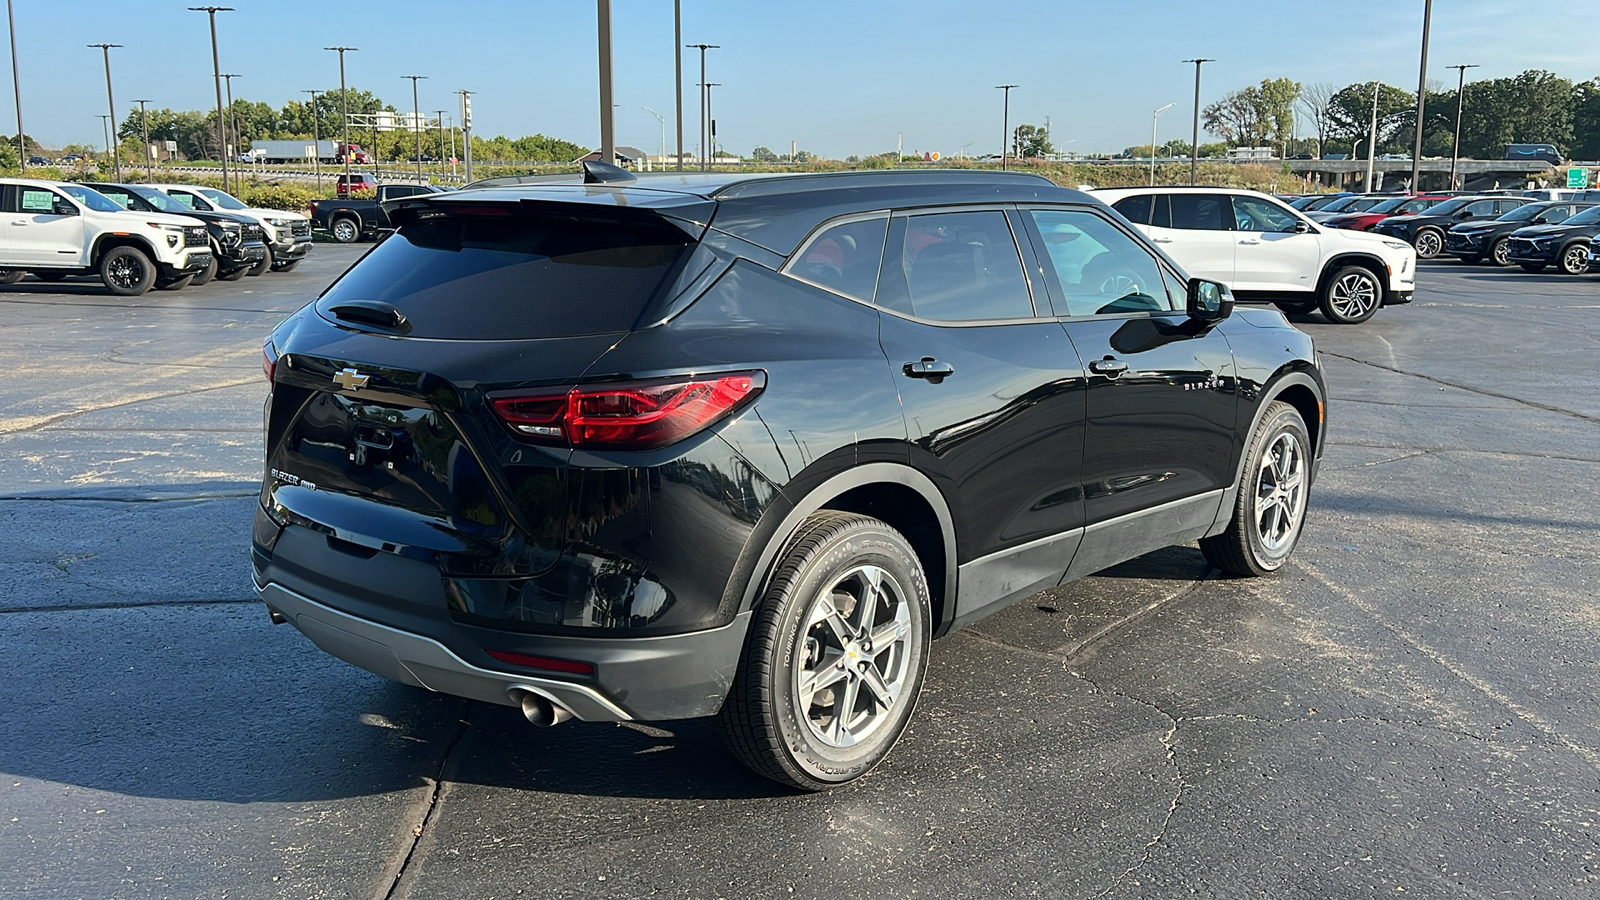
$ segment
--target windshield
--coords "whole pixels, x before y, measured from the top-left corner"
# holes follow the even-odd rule
[[[1348,195],[1342,196],[1325,196],[1313,198],[1310,202],[1300,208],[1304,211],[1312,211],[1325,209],[1328,205],[1343,199]]]
[[[211,188],[198,188],[196,191],[223,209],[238,210],[243,210],[249,207],[225,192]]]
[[[1562,224],[1569,225],[1585,225],[1600,222],[1600,207],[1590,207],[1579,212],[1565,220]]]
[[[1408,202],[1409,198],[1402,196],[1381,201],[1369,209],[1370,212],[1379,213],[1387,213],[1395,211]]]
[[[1535,203],[1524,205],[1513,209],[1499,216],[1497,220],[1510,222],[1519,221],[1529,221],[1552,207],[1548,205]]]
[[[1322,197],[1314,195],[1295,199],[1290,203],[1291,207],[1299,210],[1303,210],[1308,206]]]
[[[1385,201],[1381,198],[1369,197],[1361,197],[1356,199],[1345,208],[1345,212],[1355,212],[1366,211]]]
[[[1336,212],[1345,210],[1351,206],[1359,197],[1350,196],[1341,198],[1320,207],[1318,211],[1327,212]]]
[[[182,214],[191,213],[191,209],[182,205],[167,195],[155,189],[138,187],[131,187],[127,190],[161,211]]]
[[[77,184],[61,184],[60,189],[92,210],[100,212],[118,212],[125,211],[123,207],[100,193]]]
[[[1481,198],[1471,197],[1458,197],[1440,203],[1427,209],[1429,215],[1450,215],[1463,208],[1470,202]]]

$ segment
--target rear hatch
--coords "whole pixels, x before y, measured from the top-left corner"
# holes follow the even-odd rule
[[[278,329],[267,356],[277,356],[268,416],[263,504],[280,524],[296,524],[327,534],[330,545],[359,555],[384,551],[438,563],[445,574],[483,577],[536,575],[554,566],[568,542],[568,447],[528,441],[498,416],[486,398],[507,390],[559,392],[572,385],[679,281],[704,224],[666,210],[639,210],[596,201],[582,192],[532,203],[516,195],[444,202],[402,201],[400,230],[377,246],[317,300]]]

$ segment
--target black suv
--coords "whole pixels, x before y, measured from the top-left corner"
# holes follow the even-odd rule
[[[264,479],[252,539],[254,578],[275,622],[291,622],[328,653],[400,682],[520,709],[535,724],[720,716],[735,754],[761,774],[803,789],[824,789],[859,777],[890,751],[917,699],[932,639],[1036,592],[1164,546],[1196,540],[1214,566],[1252,576],[1278,570],[1297,543],[1324,438],[1324,381],[1309,338],[1272,309],[1235,309],[1223,285],[1188,278],[1103,203],[1031,175],[958,171],[640,177],[591,163],[583,183],[542,183],[416,196],[385,204],[398,228],[265,342],[263,362],[269,382]]]
[[[1511,210],[1492,220],[1476,220],[1452,226],[1446,236],[1444,253],[1452,255],[1467,263],[1478,263],[1487,257],[1494,265],[1503,267],[1511,264],[1508,243],[1510,234],[1520,228],[1550,224],[1559,224],[1581,210],[1592,207],[1594,203],[1567,201],[1543,201],[1529,203]]]
[[[1586,273],[1590,266],[1589,251],[1591,240],[1600,235],[1600,207],[1590,207],[1571,216],[1558,224],[1531,225],[1512,232],[1507,239],[1508,260],[1519,265],[1526,271],[1539,272],[1556,263],[1565,274],[1579,275]]]
[[[1444,252],[1446,245],[1446,233],[1452,226],[1469,219],[1493,219],[1511,210],[1534,202],[1529,198],[1503,196],[1481,197],[1466,196],[1449,199],[1415,215],[1387,217],[1372,227],[1373,232],[1398,238],[1412,244],[1419,259],[1432,259]]]
[[[263,228],[254,220],[247,217],[219,211],[194,209],[179,203],[161,191],[140,185],[96,183],[94,188],[120,205],[134,211],[175,213],[206,222],[213,260],[207,269],[194,276],[191,285],[204,285],[214,279],[236,282],[267,257]]]

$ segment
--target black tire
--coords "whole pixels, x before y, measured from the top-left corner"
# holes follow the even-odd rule
[[[1358,324],[1371,318],[1382,304],[1383,288],[1377,276],[1369,269],[1353,265],[1340,268],[1325,280],[1321,290],[1318,305],[1323,314],[1331,321],[1338,324]]]
[[[273,255],[270,247],[267,247],[264,258],[246,269],[248,275],[253,277],[262,275],[269,271],[273,264]]]
[[[115,296],[141,296],[149,290],[156,277],[156,270],[146,254],[134,247],[125,245],[112,248],[102,256],[98,268],[101,280]]]
[[[1588,254],[1589,250],[1588,241],[1570,243],[1562,248],[1558,257],[1558,265],[1562,272],[1569,275],[1582,275],[1587,273],[1590,268]]]
[[[330,226],[330,231],[335,241],[342,243],[354,243],[360,239],[362,230],[358,220],[347,216],[341,216],[334,219]]]
[[[216,280],[227,282],[235,282],[241,280],[250,271],[251,267],[247,265],[225,272],[220,273],[216,276]]]
[[[63,281],[68,277],[70,273],[58,271],[46,270],[36,271],[31,273],[34,277],[40,281],[50,283],[57,283]]]
[[[1200,547],[1209,564],[1229,574],[1244,576],[1263,576],[1279,570],[1293,552],[1304,525],[1314,452],[1302,417],[1294,407],[1282,401],[1271,402],[1250,440],[1233,515],[1225,533],[1199,540]]]
[[[6,285],[15,284],[21,281],[28,273],[23,270],[0,270],[0,285]]]
[[[297,259],[291,261],[274,263],[272,267],[272,272],[284,273],[291,272],[298,266],[301,261]]]
[[[155,284],[156,290],[167,291],[174,291],[179,290],[190,285],[196,276],[192,274],[172,279],[158,279]]]
[[[206,269],[195,275],[191,283],[192,286],[201,286],[207,284],[211,281],[216,278],[219,267],[218,259],[220,254],[214,245],[213,248],[213,254],[210,262]]]
[[[1510,266],[1508,238],[1500,238],[1494,242],[1488,252],[1487,257],[1491,264],[1497,267],[1506,267]]]
[[[1519,263],[1520,267],[1525,271],[1532,273],[1542,272],[1546,269],[1548,264],[1544,263]]]
[[[1422,228],[1415,235],[1412,242],[1419,259],[1433,259],[1440,255],[1444,247],[1444,236],[1439,230],[1432,228]]]
[[[904,730],[915,705],[925,671],[931,630],[931,602],[922,566],[906,539],[885,523],[867,516],[824,510],[808,518],[790,541],[755,612],[734,682],[719,718],[732,753],[758,774],[809,792],[830,789],[862,777],[885,757]]]

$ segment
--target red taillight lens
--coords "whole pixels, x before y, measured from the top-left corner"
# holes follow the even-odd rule
[[[276,364],[279,358],[269,338],[264,343],[262,349],[262,368],[267,380],[271,383],[274,379]]]
[[[576,448],[646,450],[667,446],[711,426],[759,394],[765,384],[765,372],[751,371],[655,381],[583,386],[562,393],[502,396],[490,400],[497,413],[518,433],[542,443],[567,443]]]
[[[496,650],[485,650],[489,655],[499,661],[524,667],[571,674],[592,675],[596,669],[591,663],[535,656]]]

